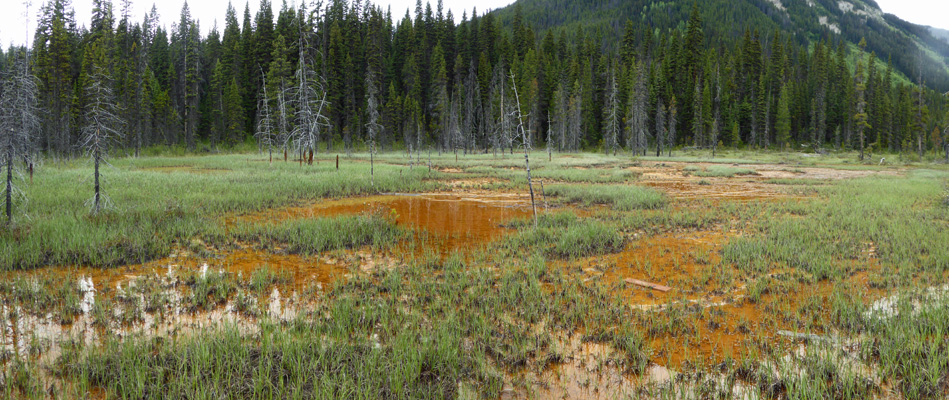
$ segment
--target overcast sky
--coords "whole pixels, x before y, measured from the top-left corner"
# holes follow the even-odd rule
[[[945,0],[876,0],[881,9],[886,13],[893,14],[907,21],[918,24],[931,26],[943,29],[949,30],[949,3]]]
[[[934,26],[949,30],[949,0],[876,0],[885,12],[894,14],[905,20],[919,24]],[[21,0],[3,0],[6,5],[0,14],[0,43],[5,49],[10,43],[21,44],[29,34],[30,41],[36,26],[37,13],[43,0],[33,0],[29,10],[29,18],[25,18],[26,7]],[[207,33],[216,20],[220,30],[223,30],[224,17],[228,0],[192,0],[189,4],[192,15],[200,21],[203,31]],[[168,26],[179,18],[183,1],[179,0],[154,1],[150,0],[133,0],[134,18],[140,23],[154,2],[158,10],[162,24]],[[451,9],[456,19],[460,19],[463,10],[470,10],[477,5],[479,13],[490,9],[499,8],[513,2],[513,0],[443,0],[446,9]],[[415,0],[378,0],[375,4],[391,5],[393,18],[397,19],[402,17],[407,9],[414,10]],[[72,0],[76,13],[77,22],[81,25],[88,25],[92,7],[92,0]],[[246,0],[235,0],[234,5],[241,20]],[[253,17],[256,13],[259,0],[251,0],[249,6]],[[283,0],[271,0],[276,14],[281,6]],[[120,13],[120,0],[113,0],[116,14]],[[300,0],[291,0],[291,4]],[[27,19],[31,25],[26,25]]]

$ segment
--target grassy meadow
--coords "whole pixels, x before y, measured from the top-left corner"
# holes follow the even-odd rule
[[[92,195],[91,166],[82,161],[46,161],[31,178],[18,182],[25,196],[16,203],[14,223],[0,229],[0,323],[0,398],[218,399],[222,398],[367,399],[590,398],[943,399],[949,396],[949,169],[947,165],[893,156],[860,162],[853,153],[823,155],[738,151],[684,152],[661,158],[589,153],[552,155],[540,151],[530,154],[538,210],[536,224],[531,214],[522,154],[423,154],[415,158],[399,152],[376,154],[373,180],[367,155],[319,154],[314,165],[266,159],[266,154],[158,154],[114,159],[102,174],[112,208],[93,216],[85,203]],[[444,235],[460,234],[467,247],[450,247]],[[397,209],[391,198],[417,198],[410,208]],[[507,220],[491,219],[514,209],[521,216]],[[481,236],[463,236],[474,229],[488,232]],[[453,209],[464,222],[452,224]]]

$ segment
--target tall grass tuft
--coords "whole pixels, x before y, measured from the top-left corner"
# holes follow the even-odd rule
[[[607,205],[617,211],[630,211],[640,209],[657,209],[666,204],[667,200],[659,191],[654,189],[630,185],[551,185],[547,190],[548,194],[559,197],[568,202],[580,203],[586,205]]]

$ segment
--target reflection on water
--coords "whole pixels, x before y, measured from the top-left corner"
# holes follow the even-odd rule
[[[387,195],[319,202],[310,205],[270,210],[264,212],[236,217],[226,222],[230,224],[238,221],[245,222],[265,223],[302,218],[315,218],[342,215],[352,215],[381,210],[399,225],[425,232],[433,238],[427,244],[435,246],[442,254],[459,249],[468,248],[497,238],[506,231],[500,224],[515,218],[525,218],[531,215],[529,196],[514,194],[459,195],[455,194],[421,194],[417,195]]]

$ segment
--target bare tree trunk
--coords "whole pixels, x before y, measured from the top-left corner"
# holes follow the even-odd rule
[[[93,210],[93,214],[97,214],[100,209],[100,175],[99,171],[101,155],[97,148],[93,157],[94,159],[94,184],[95,194]]]
[[[6,195],[6,206],[5,208],[8,225],[12,224],[12,192],[13,188],[12,183],[13,176],[12,172],[13,162],[13,143],[11,139],[7,153],[7,160]]]
[[[530,195],[535,231],[537,227],[537,215],[535,201],[535,196],[532,183],[529,161],[530,142],[528,139],[526,131],[523,125],[523,115],[521,111],[519,97],[517,90],[515,78],[512,71],[511,76],[512,84],[515,96],[516,113],[517,121],[517,129],[520,131],[523,143],[525,159],[526,172]],[[512,154],[513,152],[513,140],[512,142]]]

